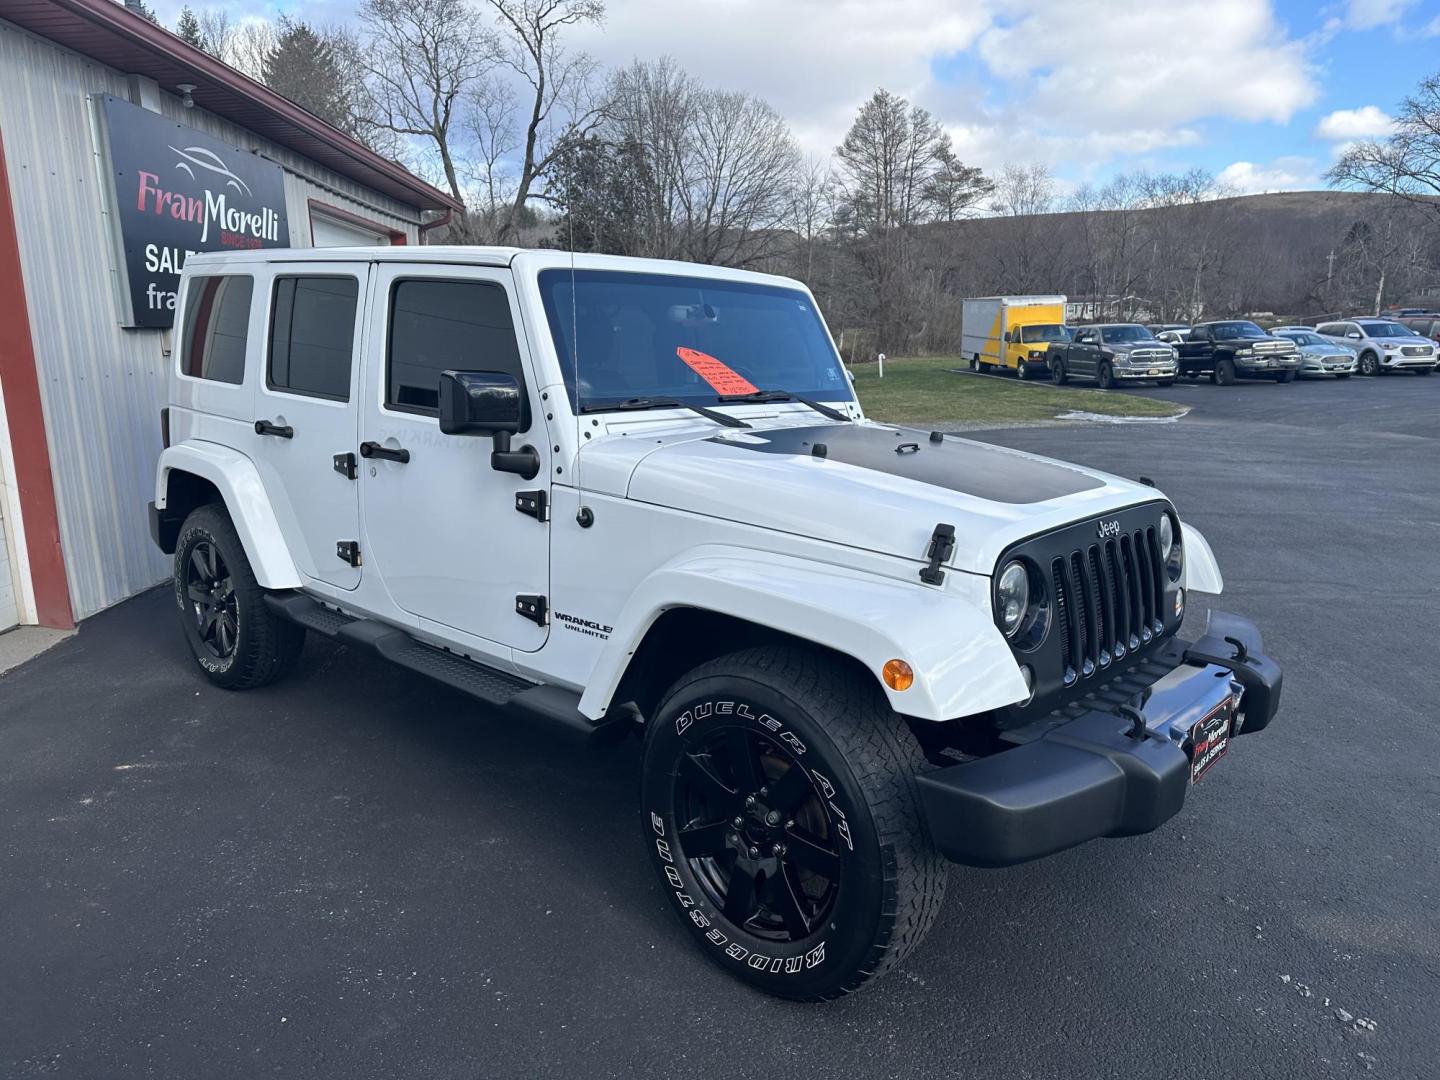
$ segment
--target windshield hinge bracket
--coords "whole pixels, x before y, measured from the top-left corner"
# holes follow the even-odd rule
[[[926,554],[929,564],[918,572],[922,583],[938,586],[944,583],[945,577],[944,573],[940,568],[953,554],[955,543],[955,531],[953,525],[941,523],[936,525],[932,533]]]

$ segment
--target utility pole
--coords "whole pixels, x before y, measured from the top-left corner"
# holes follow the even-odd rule
[[[1327,307],[1333,306],[1332,280],[1333,278],[1333,266],[1336,255],[1332,247],[1327,257],[1327,271],[1325,297],[1324,302]]]

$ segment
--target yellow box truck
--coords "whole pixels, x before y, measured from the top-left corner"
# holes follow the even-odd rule
[[[1066,296],[1061,295],[1040,296],[1007,296],[967,299],[962,301],[961,354],[975,372],[989,372],[997,369],[1014,372],[1021,379],[1046,375],[1045,358],[1049,343],[1068,339],[1071,333],[1065,325]]]

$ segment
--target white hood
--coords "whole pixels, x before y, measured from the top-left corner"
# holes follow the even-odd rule
[[[1079,520],[1164,497],[1153,488],[1069,464],[953,436],[932,442],[927,432],[864,423],[767,426],[745,431],[689,428],[662,438],[604,438],[583,455],[592,479],[630,499],[923,562],[934,526],[944,523],[955,528],[954,569],[990,575],[1001,553],[1018,540]]]

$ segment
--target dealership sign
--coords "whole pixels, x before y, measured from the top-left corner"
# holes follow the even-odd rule
[[[180,272],[189,253],[289,246],[282,168],[274,163],[120,99],[106,96],[103,103],[114,182],[116,218],[135,327],[171,327]]]

